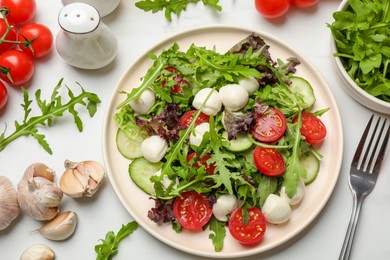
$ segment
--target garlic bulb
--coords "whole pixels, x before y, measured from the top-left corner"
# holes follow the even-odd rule
[[[61,189],[54,184],[55,172],[42,163],[34,163],[27,168],[22,179],[21,180],[18,185],[18,201],[21,209],[34,219],[40,221],[53,219],[58,214],[58,207],[63,196]]]
[[[85,196],[92,197],[98,189],[104,178],[105,174],[105,170],[102,165],[97,162],[93,161],[73,162],[66,160],[65,165],[66,170],[61,177],[59,185],[63,192],[67,195],[71,197],[78,198]]]
[[[76,213],[71,211],[67,211],[67,212],[62,213],[39,229],[38,230],[42,235],[48,239],[57,241],[66,239],[71,236],[74,232],[77,224],[77,215]]]
[[[55,255],[53,250],[49,247],[46,245],[41,244],[38,244],[31,246],[25,250],[22,254],[20,258],[20,260],[53,260]]]
[[[0,176],[0,230],[2,230],[8,227],[13,220],[19,215],[20,211],[19,205],[17,199],[17,192],[15,188],[13,187],[12,183],[8,178],[4,176]]]

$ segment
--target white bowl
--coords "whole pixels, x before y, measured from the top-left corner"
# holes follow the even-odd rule
[[[390,102],[387,102],[369,94],[355,83],[353,79],[349,76],[344,67],[339,57],[334,56],[337,67],[339,74],[342,78],[346,84],[343,84],[344,89],[357,101],[368,108],[375,111],[385,114],[390,114]],[[339,7],[336,11],[341,11],[346,9],[348,5],[348,0],[343,0]],[[336,44],[333,39],[331,43],[332,47],[332,53],[337,53],[337,48]]]

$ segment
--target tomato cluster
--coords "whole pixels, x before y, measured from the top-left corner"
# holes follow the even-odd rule
[[[289,10],[290,6],[296,6],[300,8],[305,8],[313,6],[317,4],[319,0],[255,0],[255,7],[257,11],[265,17],[268,18],[275,18],[279,17],[283,15]]]
[[[32,78],[35,68],[33,59],[45,56],[51,51],[53,44],[53,36],[49,28],[43,24],[32,22],[37,8],[35,0],[0,0],[0,10],[2,17],[0,17],[0,105],[0,109],[5,106],[8,98],[8,93],[4,82],[12,86],[18,86],[26,83]]]

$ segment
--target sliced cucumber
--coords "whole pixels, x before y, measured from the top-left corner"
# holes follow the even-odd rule
[[[228,150],[234,152],[243,152],[247,150],[253,146],[253,144],[250,140],[246,135],[237,135],[237,137],[236,138],[232,140],[228,140],[228,135],[227,131],[224,131],[221,136],[229,142],[225,145],[223,146]]]
[[[116,139],[116,141],[117,147],[120,153],[125,157],[129,159],[132,159],[137,158],[142,156],[140,149],[142,141],[143,143],[144,137],[139,131],[133,130],[135,131],[130,131],[126,129],[123,129],[119,128],[117,132]]]
[[[129,174],[134,183],[146,193],[150,195],[154,195],[154,186],[150,179],[150,178],[158,173],[161,168],[161,163],[152,163],[142,157],[134,159],[129,165],[129,169],[128,167]]]
[[[289,78],[291,80],[290,89],[296,94],[300,96],[303,100],[303,109],[306,109],[310,107],[315,103],[316,99],[314,94],[313,89],[309,82],[301,77],[294,76]]]
[[[302,165],[306,170],[306,178],[303,178],[305,185],[308,185],[313,182],[316,178],[318,174],[320,167],[320,163],[318,159],[311,152],[307,154],[303,154],[300,158],[300,160]]]

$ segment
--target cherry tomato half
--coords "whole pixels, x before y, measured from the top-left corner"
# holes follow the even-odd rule
[[[41,57],[47,54],[51,51],[53,44],[53,36],[49,28],[43,24],[35,23],[30,23],[25,25],[19,30],[18,37],[18,41],[25,42],[31,42],[27,45],[23,44],[19,44],[20,49],[21,49],[26,53],[32,57]]]
[[[8,33],[8,34],[5,38],[5,40],[10,41],[16,41],[17,39],[17,33],[15,27],[13,27]],[[0,53],[10,49],[14,46],[14,43],[10,42],[2,42],[0,45]],[[7,25],[4,19],[0,18],[0,37],[3,37],[7,30]]]
[[[232,213],[229,220],[228,225],[230,233],[236,240],[243,244],[252,244],[259,243],[263,237],[265,233],[266,229],[266,220],[261,210],[255,207],[248,209],[249,219],[246,225],[243,224],[243,219],[242,208],[236,208]]]
[[[8,94],[6,86],[0,81],[0,109],[4,107],[7,102],[8,98]]]
[[[0,55],[0,78],[6,82],[12,85],[21,85],[25,83],[31,79],[33,75],[35,67],[33,62],[30,56],[20,50],[12,49],[14,50],[9,50],[5,52]]]
[[[212,213],[212,209],[209,202],[204,194],[200,194],[194,191],[188,191],[181,194],[182,197],[176,197],[173,204],[173,208],[174,216],[182,227],[188,229],[199,229],[206,224],[210,220]]]
[[[211,175],[214,174],[215,168],[216,168],[214,164],[209,164],[208,165],[207,160],[211,158],[211,155],[209,154],[205,154],[204,156],[200,158],[195,158],[198,160],[194,163],[194,167],[199,169],[201,165],[199,165],[199,163],[203,165],[206,172]],[[188,154],[187,158],[187,162],[191,161],[191,160],[196,154],[197,153],[193,152],[189,154]]]
[[[273,148],[266,148],[257,146],[254,150],[254,162],[258,170],[262,173],[269,176],[277,176],[281,174],[285,171],[285,163],[282,154],[275,149]]]
[[[198,110],[189,110],[183,114],[179,120],[179,125],[183,127],[188,127],[191,123],[194,117],[194,113],[198,112]],[[195,126],[196,126],[202,123],[209,122],[209,116],[201,112],[197,118],[197,119],[195,122]]]
[[[9,22],[16,25],[23,24],[31,20],[35,16],[36,10],[36,4],[35,0],[1,0],[0,4],[2,8],[3,7],[7,7],[9,11],[6,17]]]
[[[184,95],[183,86],[189,86],[189,83],[179,74],[179,70],[173,66],[167,66],[169,67],[165,67],[164,70],[168,71],[174,75],[173,80],[178,83],[177,84],[173,85],[170,90],[172,93]],[[166,80],[162,82],[162,87],[164,88],[166,84]]]
[[[261,115],[256,117],[255,125],[251,131],[251,134],[258,140],[262,142],[273,142],[279,139],[283,135],[287,127],[285,115],[279,110],[275,108],[270,108],[267,112]]]
[[[291,0],[291,4],[301,8],[305,8],[310,7],[315,5],[320,1],[318,0]]]
[[[326,128],[322,121],[317,117],[312,114],[306,112],[302,112],[302,119],[301,134],[304,136],[306,141],[310,144],[316,144],[321,142],[325,139],[327,132]],[[298,119],[294,118],[292,123],[296,123]]]
[[[257,11],[265,17],[268,18],[275,18],[279,17],[283,15],[289,10],[290,4],[290,0],[255,0],[255,7]]]

